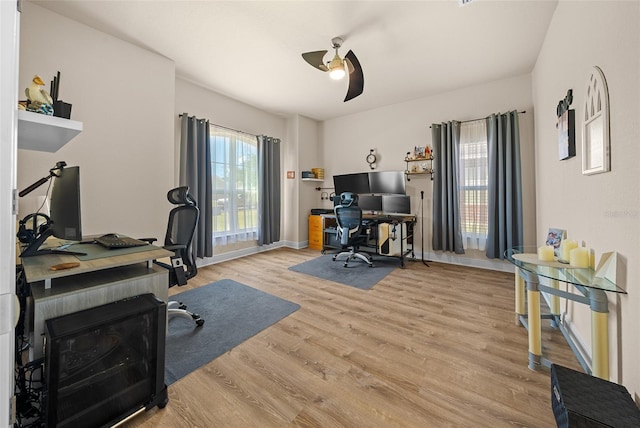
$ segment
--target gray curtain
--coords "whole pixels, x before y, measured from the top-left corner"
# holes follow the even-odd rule
[[[280,241],[281,201],[280,178],[280,139],[260,135],[257,136],[258,146],[258,187],[259,191],[258,208],[258,245],[260,246]]]
[[[460,123],[455,121],[439,124],[433,124],[431,128],[434,157],[433,223],[433,232],[432,245],[434,250],[450,251],[459,254],[464,254],[461,230],[458,192],[459,166]]]
[[[488,191],[489,206],[488,211],[488,234],[486,248],[486,257],[504,259],[504,252],[511,247],[523,245],[523,219],[521,173],[520,142],[517,110],[503,114],[494,114],[486,119],[487,127],[488,159],[489,164]]]
[[[182,113],[181,119],[180,161],[179,174],[179,185],[189,187],[189,193],[195,198],[200,210],[200,216],[192,245],[195,256],[200,258],[213,256],[212,215],[212,184],[210,133],[210,124],[208,120],[189,117],[187,113]]]

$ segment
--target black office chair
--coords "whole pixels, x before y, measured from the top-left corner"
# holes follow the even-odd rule
[[[363,233],[362,222],[362,210],[357,204],[357,194],[347,192],[340,194],[340,202],[334,208],[337,224],[338,239],[343,249],[348,249],[348,251],[343,251],[333,256],[334,261],[344,255],[347,256],[343,267],[347,267],[349,261],[356,259],[363,261],[373,268],[371,257],[363,253],[358,252],[359,245],[365,242],[367,238]]]
[[[174,252],[174,256],[171,256],[171,265],[156,261],[156,264],[169,269],[169,287],[176,285],[185,285],[189,279],[197,275],[197,268],[192,248],[192,242],[199,216],[199,211],[195,199],[189,194],[187,185],[170,190],[167,194],[168,201],[176,206],[170,212],[163,248]],[[181,317],[195,321],[197,326],[203,326],[204,320],[199,315],[188,311],[182,302],[169,301],[167,305],[169,318],[174,317]],[[144,240],[154,242],[155,238]]]

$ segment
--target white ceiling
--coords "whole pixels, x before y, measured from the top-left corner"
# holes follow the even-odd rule
[[[458,0],[424,1],[77,1],[32,1],[50,10],[174,60],[177,75],[214,91],[276,114],[299,114],[319,121],[435,94],[454,89],[527,73],[533,68],[557,2],[516,0],[502,1],[476,0],[460,8]],[[340,53],[343,57],[350,48],[356,54],[364,70],[364,93],[351,101],[343,102],[347,89],[347,81],[331,81],[328,75],[308,65],[301,57],[302,52],[328,49],[331,53],[330,39],[337,35],[345,40]]]

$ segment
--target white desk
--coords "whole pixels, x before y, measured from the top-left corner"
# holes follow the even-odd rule
[[[26,280],[31,285],[32,304],[27,313],[31,324],[26,331],[32,331],[30,357],[34,359],[43,356],[41,336],[44,334],[45,320],[146,293],[152,293],[164,301],[168,301],[168,271],[151,263],[155,259],[167,257],[174,253],[155,246],[149,246],[149,250],[128,254],[120,254],[113,250],[113,255],[88,261],[79,261],[75,256],[65,255],[42,255],[22,259]],[[68,262],[80,262],[79,267],[57,271],[50,270],[50,266]]]

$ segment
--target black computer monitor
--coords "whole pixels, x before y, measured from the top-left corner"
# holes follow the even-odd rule
[[[382,212],[382,196],[378,195],[366,195],[360,194],[358,197],[358,205],[364,213],[371,212]]]
[[[350,192],[359,194],[372,193],[369,189],[369,175],[366,173],[359,173],[336,175],[333,176],[335,193],[338,197],[342,192]]]
[[[79,166],[62,168],[54,180],[50,201],[50,217],[52,222],[51,229],[55,237],[67,240],[78,241],[82,240],[81,217],[80,184],[80,179]]]
[[[384,214],[411,214],[410,196],[400,195],[382,195],[382,210]]]
[[[373,171],[368,173],[369,177],[369,185],[370,193],[377,194],[398,194],[403,195],[406,193],[405,182],[405,175],[403,171]]]

